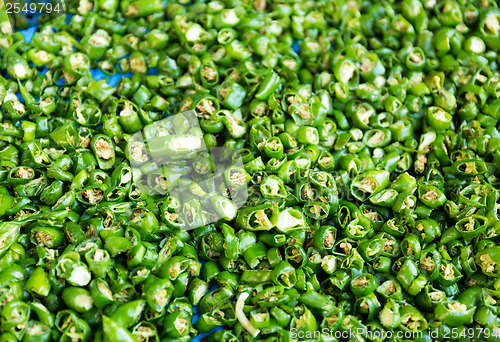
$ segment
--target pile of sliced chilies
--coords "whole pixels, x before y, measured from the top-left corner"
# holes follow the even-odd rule
[[[41,25],[30,42],[10,30],[4,8],[0,10],[0,70],[0,341],[125,341],[150,342],[187,341],[213,330],[207,341],[444,341],[499,341],[500,329],[500,133],[497,128],[500,117],[500,10],[494,0],[312,1],[242,1],[80,0],[76,9]],[[210,196],[213,189],[194,187],[188,205],[179,208],[179,198],[145,191],[169,187],[169,178],[153,166],[142,145],[133,142],[133,134],[164,117],[189,110],[196,112],[206,146],[237,149],[245,165],[226,174],[228,191],[248,186],[249,199],[237,212],[231,198]],[[214,206],[222,219],[188,231],[177,212],[190,212],[189,219],[209,223],[209,206]],[[131,162],[140,164],[139,173],[154,175],[142,189],[132,181]],[[115,85],[106,78],[94,81],[90,71],[96,68],[107,75],[130,73]],[[181,168],[194,170],[201,180],[213,165],[187,164]],[[344,339],[333,332],[366,331]],[[15,16],[17,29],[28,25],[22,15]],[[165,145],[162,152],[176,154],[177,145]],[[405,340],[396,332],[421,332]]]

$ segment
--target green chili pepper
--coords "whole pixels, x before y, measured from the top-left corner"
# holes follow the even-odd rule
[[[71,17],[42,18],[33,38],[0,24],[1,69],[0,76],[0,341],[188,341],[217,328],[208,341],[289,341],[298,332],[307,340],[331,340],[320,329],[342,332],[357,329],[377,333],[391,330],[423,332],[421,340],[440,339],[459,331],[458,340],[472,339],[470,329],[496,330],[500,323],[498,316],[499,235],[498,188],[500,96],[498,60],[500,12],[494,2],[441,1],[436,4],[407,0],[397,4],[372,2],[340,4],[319,1],[304,4],[267,2],[237,3],[142,0],[80,2]],[[9,18],[16,29],[30,25],[19,13]],[[178,114],[190,111],[197,117],[193,122]],[[494,341],[492,334],[479,340]]]
[[[437,304],[435,308],[434,313],[437,319],[450,326],[457,326],[463,324],[470,323],[475,311],[475,307],[468,308],[463,304],[457,301],[444,301]]]

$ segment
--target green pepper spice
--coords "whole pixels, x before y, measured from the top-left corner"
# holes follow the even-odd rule
[[[207,333],[209,341],[330,340],[323,330],[342,332],[357,329],[372,332],[423,332],[422,339],[444,339],[458,330],[460,339],[494,341],[499,327],[499,171],[500,74],[498,52],[500,45],[500,12],[494,1],[437,1],[406,0],[397,4],[371,1],[287,3],[260,0],[240,3],[143,0],[109,1],[81,2],[66,15],[40,20],[33,37],[15,30],[30,26],[22,15],[0,16],[0,214],[0,339],[7,341],[189,341]],[[481,329],[491,336],[470,336]],[[193,117],[177,114],[192,111]]]

